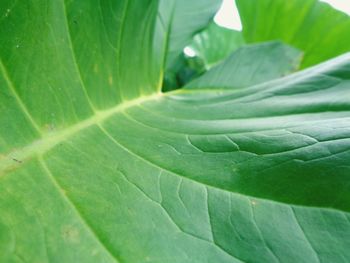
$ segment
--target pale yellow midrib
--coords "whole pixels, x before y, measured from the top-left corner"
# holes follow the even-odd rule
[[[61,143],[70,137],[87,128],[88,127],[98,124],[100,124],[106,120],[113,115],[127,109],[140,104],[144,102],[152,100],[156,100],[162,97],[164,95],[161,93],[157,93],[152,95],[142,97],[132,100],[124,102],[113,108],[106,110],[100,111],[96,111],[91,117],[71,126],[59,131],[48,133],[38,140],[30,144],[19,149],[14,150],[6,155],[4,156],[0,156],[0,177],[6,175],[10,171],[15,169],[20,166],[25,162],[30,159],[34,157],[39,156],[51,149],[58,144]]]

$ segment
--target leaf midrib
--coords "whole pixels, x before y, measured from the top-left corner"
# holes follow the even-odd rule
[[[147,101],[156,100],[164,96],[163,92],[141,97],[135,99],[126,101],[110,109],[99,111],[95,111],[93,115],[86,119],[62,130],[45,134],[40,139],[18,149],[14,149],[3,157],[0,156],[0,177],[4,176],[21,166],[33,157],[41,155],[51,149],[55,146],[91,126],[102,123],[112,116],[125,110],[143,103]]]
[[[0,155],[0,178],[9,174],[15,170],[23,166],[27,162],[36,157],[42,157],[44,153],[48,152],[49,150],[89,127],[96,125],[100,128],[104,127],[101,124],[106,121],[114,115],[136,106],[140,106],[142,103],[163,98],[165,98],[174,94],[174,92],[163,93],[159,92],[149,95],[140,97],[132,100],[126,101],[112,108],[99,111],[95,111],[93,115],[84,120],[64,129],[42,135],[44,136],[40,139],[35,141],[30,144],[14,150],[4,155]],[[137,157],[151,165],[178,176],[183,177],[189,180],[203,185],[210,188],[248,197],[272,202],[276,202],[275,200],[267,199],[231,191],[203,183],[184,176],[152,162],[144,157],[137,154],[118,142],[107,132],[107,136],[115,142],[120,147],[136,157]],[[345,211],[329,207],[307,206],[297,204],[281,202],[284,204],[290,206],[305,207],[319,209],[324,209],[336,211],[344,213]]]

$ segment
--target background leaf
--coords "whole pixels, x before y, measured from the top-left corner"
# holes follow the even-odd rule
[[[163,90],[171,90],[178,86],[176,78],[176,72],[179,71],[183,63],[182,53],[184,48],[190,41],[196,32],[200,31],[208,25],[220,5],[221,0],[196,0],[191,2],[184,0],[160,0],[158,20],[158,27],[163,29],[159,31],[161,40],[165,36],[165,43],[164,72],[165,70],[164,76],[165,82],[163,85]]]
[[[301,52],[291,47],[285,45],[279,42],[272,42],[263,44],[249,45],[242,47],[236,51],[223,62],[211,69],[205,74],[189,83],[184,88],[197,88],[216,89],[220,86],[220,89],[238,89],[255,85],[274,79],[282,77],[296,71],[299,67],[302,56]]]
[[[304,51],[304,58],[302,62],[302,68],[308,67],[316,64],[341,54],[350,50],[350,19],[348,15],[335,10],[330,6],[317,0],[295,0],[291,1],[277,0],[261,0],[257,1],[251,0],[237,0],[236,2],[242,22],[244,39],[249,43],[256,42],[262,42],[272,40],[280,40],[297,48]]]
[[[223,60],[235,50],[244,44],[243,36],[241,32],[221,27],[216,24],[217,23],[212,22],[206,29],[194,36],[193,41],[187,46],[194,51],[196,56],[201,59],[204,66],[206,70],[211,68]]]
[[[194,54],[193,58],[182,53],[178,60],[176,69],[174,68],[175,74],[167,75],[163,87],[163,91],[169,91],[185,85],[186,83],[202,74],[223,60],[235,50],[239,47],[243,45],[244,41],[241,32],[228,29],[218,26],[212,21],[204,30],[194,36],[193,38],[186,48],[191,50]]]

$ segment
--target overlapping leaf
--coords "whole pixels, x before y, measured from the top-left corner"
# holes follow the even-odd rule
[[[261,0],[257,1],[251,0],[238,0],[236,1],[243,26],[243,34],[245,39],[248,43],[255,42],[260,42],[272,40],[280,40],[304,51],[305,56],[302,62],[302,68],[308,67],[319,63],[350,50],[350,20],[347,14],[334,10],[331,6],[318,0],[295,0],[291,1],[277,0]]]

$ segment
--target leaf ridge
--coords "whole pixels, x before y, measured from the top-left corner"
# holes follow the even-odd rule
[[[195,183],[199,184],[208,188],[215,189],[221,191],[226,192],[229,194],[233,194],[245,197],[251,197],[273,203],[278,203],[283,204],[289,206],[306,207],[308,206],[297,204],[299,205],[296,205],[292,203],[283,202],[279,202],[269,199],[259,197],[251,196],[237,192],[228,190],[224,188],[220,188],[216,186],[207,184],[185,176],[180,174],[165,167],[160,166],[159,164],[155,163],[136,153],[131,150],[127,147],[116,140],[99,122],[97,125],[101,130],[114,144],[137,158],[162,171],[169,172],[169,173],[180,177]],[[342,213],[348,213],[347,211],[339,210],[341,209],[333,208],[318,207],[316,208],[331,210],[338,211]]]
[[[264,237],[264,236],[257,222],[255,217],[255,213],[254,208],[251,202],[249,202],[249,206],[251,210],[252,220],[253,223],[256,228],[258,234],[265,246],[267,250],[272,257],[277,262],[281,262],[277,256],[273,251],[271,247],[268,243]]]
[[[82,90],[91,109],[95,114],[96,110],[96,109],[91,100],[89,96],[84,82],[82,76],[80,69],[80,68],[78,65],[75,52],[72,41],[71,33],[69,27],[67,12],[67,8],[66,5],[65,0],[62,0],[64,14],[65,20],[65,27],[67,32],[68,42],[69,40],[69,45],[71,52],[72,57],[79,81],[81,85]]]
[[[41,155],[38,159],[41,166],[44,170],[60,194],[60,195],[72,209],[73,210],[75,211],[79,218],[81,222],[94,237],[96,240],[104,249],[111,258],[113,258],[116,263],[121,263],[121,262],[114,253],[112,253],[110,249],[102,241],[98,236],[95,231],[91,226],[85,219],[75,204],[68,196],[63,194],[62,191],[63,189],[51,172],[45,161]]]
[[[304,237],[306,242],[310,245],[309,246],[314,253],[319,263],[321,262],[320,258],[319,258],[318,254],[311,243],[309,239],[305,233],[304,230],[301,225],[298,219],[297,218],[296,214],[293,207],[290,207],[290,208],[292,212],[292,214],[299,228],[303,234]]]
[[[8,86],[10,91],[13,95],[18,105],[35,130],[39,133],[40,136],[42,136],[42,132],[38,125],[28,110],[26,106],[23,102],[21,98],[19,96],[14,86],[13,82],[12,82],[6,69],[0,57],[0,68],[3,74],[5,80]]]
[[[155,93],[155,94],[138,98],[133,100],[127,101],[107,110],[100,111],[96,111],[94,115],[82,121],[62,130],[52,133],[48,133],[39,140],[34,142],[19,149],[13,151],[4,156],[5,157],[0,156],[0,178],[5,175],[10,171],[14,170],[22,165],[33,156],[42,154],[46,152],[61,142],[62,142],[81,131],[91,126],[95,125],[104,121],[113,115],[126,109],[149,100],[154,100],[158,99],[163,95],[160,93]]]
[[[118,39],[117,54],[117,59],[118,65],[122,65],[121,62],[121,50],[122,38],[125,27],[125,23],[126,17],[127,12],[130,1],[128,0],[127,0],[123,7],[121,22],[120,28],[122,29],[120,30],[119,31]],[[118,80],[122,79],[121,78],[121,74],[120,67],[118,66],[116,71]],[[118,89],[120,96],[121,101],[123,101],[123,98],[121,89]]]

